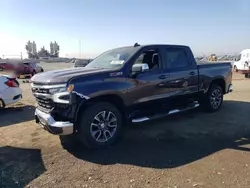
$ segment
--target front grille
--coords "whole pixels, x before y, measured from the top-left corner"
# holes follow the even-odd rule
[[[49,110],[54,108],[54,103],[51,99],[45,98],[41,98],[36,96],[36,100],[39,107],[40,105],[42,108],[49,109]]]
[[[54,103],[50,97],[51,95],[49,94],[49,90],[48,88],[44,88],[41,86],[39,87],[35,86],[37,87],[32,87],[32,91],[36,99],[37,103],[39,109],[45,112],[47,112],[51,111],[54,107]],[[47,93],[47,97],[46,95]]]
[[[33,87],[35,88],[32,88],[32,92],[34,93],[38,93],[49,94],[49,89],[47,89],[40,87],[42,88],[37,87]]]

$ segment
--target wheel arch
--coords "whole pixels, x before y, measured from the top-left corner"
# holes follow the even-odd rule
[[[107,102],[112,104],[113,105],[120,111],[124,122],[126,121],[127,124],[127,114],[128,114],[126,109],[125,104],[123,100],[119,95],[115,94],[104,94],[106,95],[97,96],[93,98],[90,98],[90,99],[79,104],[76,117],[75,120],[75,122],[78,122],[80,118],[79,118],[81,113],[82,114],[87,108],[95,103],[100,102]]]
[[[224,79],[225,78],[219,78],[221,77],[213,79],[210,85],[211,88],[211,85],[215,84],[219,85],[222,89],[224,94],[226,93],[226,83]]]

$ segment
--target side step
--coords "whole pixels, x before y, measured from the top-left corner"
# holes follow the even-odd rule
[[[198,101],[193,102],[195,103],[191,103],[193,104],[188,106],[188,107],[181,109],[174,109],[169,111],[168,113],[155,115],[148,117],[144,117],[133,119],[132,118],[132,123],[138,123],[146,121],[155,119],[159,118],[173,114],[189,110],[199,107],[199,105]]]

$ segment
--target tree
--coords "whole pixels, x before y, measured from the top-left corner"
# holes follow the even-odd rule
[[[56,58],[57,57],[59,57],[59,53],[60,47],[58,44],[57,47],[55,51]]]
[[[38,51],[38,56],[41,57],[49,57],[50,56],[50,52],[49,54],[48,50],[46,50],[44,46],[39,50],[41,51]]]
[[[37,58],[38,58],[38,56],[36,50],[36,46],[35,42],[31,43],[29,40],[25,46],[26,52],[27,50],[28,58],[34,58],[32,59]]]

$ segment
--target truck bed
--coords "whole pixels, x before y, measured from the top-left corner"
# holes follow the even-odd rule
[[[210,65],[208,66],[213,65],[217,65],[221,66],[222,65],[228,64],[232,65],[232,62],[228,61],[220,61],[216,62],[202,61],[196,61],[197,65]]]

